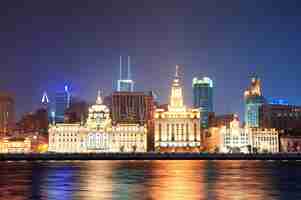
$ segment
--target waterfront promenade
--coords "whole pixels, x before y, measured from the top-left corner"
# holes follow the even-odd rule
[[[0,154],[0,161],[37,161],[43,161],[52,160],[56,161],[63,160],[301,160],[301,154],[297,153],[285,154],[286,153],[268,154],[218,154],[196,153],[98,153],[76,154],[66,154],[48,153],[43,154]]]

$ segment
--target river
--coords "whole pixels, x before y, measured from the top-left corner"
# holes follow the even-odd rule
[[[238,200],[250,200],[260,199],[264,200],[273,199],[301,199],[301,162],[249,161],[63,161],[33,162],[24,161],[20,162],[0,162],[0,199],[11,200],[36,199],[51,200],[79,199],[84,200],[124,199],[133,200],[149,199],[158,200],[197,200],[201,199]]]

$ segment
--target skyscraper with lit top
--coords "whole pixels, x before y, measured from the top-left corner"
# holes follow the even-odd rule
[[[117,92],[133,92],[134,90],[134,82],[131,78],[131,69],[130,56],[128,56],[127,71],[127,76],[125,79],[123,75],[122,64],[122,56],[120,56],[120,76],[118,81],[117,82]]]
[[[244,92],[245,115],[245,125],[248,127],[254,128],[258,128],[260,125],[260,116],[259,114],[260,108],[265,102],[265,100],[262,94],[261,82],[259,78],[255,76],[252,78],[250,87]]]
[[[195,77],[192,82],[193,92],[193,104],[194,108],[196,108],[200,109],[201,117],[201,124],[202,128],[208,128],[208,121],[209,113],[214,111],[213,110],[213,82],[210,78],[206,77],[201,78],[203,79],[197,79],[199,78]]]

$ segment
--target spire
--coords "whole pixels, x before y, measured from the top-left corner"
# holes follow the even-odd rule
[[[103,103],[101,96],[101,92],[102,91],[98,90],[97,101],[96,99],[96,104],[100,104],[99,105]]]
[[[176,69],[175,76],[177,79],[179,76],[179,65],[176,65]]]
[[[185,106],[183,104],[183,94],[182,87],[180,82],[179,73],[179,65],[176,65],[176,68],[175,77],[172,83],[171,91],[170,104],[169,108],[172,109],[179,110],[185,109]]]
[[[42,104],[48,104],[49,102],[48,95],[47,97],[47,92],[45,91],[43,92],[42,101],[41,99]]]
[[[130,56],[128,56],[128,75],[127,79],[130,80],[131,80],[131,69]]]

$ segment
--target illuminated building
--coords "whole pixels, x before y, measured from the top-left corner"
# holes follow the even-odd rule
[[[96,104],[92,106],[89,110],[89,114],[86,126],[89,130],[89,133],[87,137],[87,147],[88,151],[99,152],[146,152],[147,148],[147,132],[146,125],[141,125],[138,123],[116,123],[113,127],[111,121],[109,108],[103,104],[102,100],[99,93],[97,99]]]
[[[109,141],[110,139],[109,146],[110,152],[146,152],[147,150],[147,130],[146,125],[134,124],[116,124],[118,125],[112,127],[112,132],[108,135],[110,135]]]
[[[14,137],[16,138],[2,138],[0,141],[0,153],[30,153],[31,151],[31,143],[30,139],[26,138],[18,138]]]
[[[114,92],[112,95],[112,116],[113,124],[119,124],[117,123],[126,124],[135,124],[146,125],[148,131],[147,135],[148,139],[148,150],[153,150],[154,144],[154,122],[153,118],[154,114],[154,98],[152,92],[147,93],[141,92]]]
[[[86,143],[87,151],[92,152],[107,152],[111,150],[109,144],[110,146],[110,140],[109,140],[112,127],[109,108],[105,105],[104,105],[99,90],[98,95],[96,100],[96,104],[91,106],[89,109],[88,120],[87,118],[86,126],[89,131],[86,139]]]
[[[205,136],[204,143],[205,149],[209,152],[235,153],[242,152],[246,153],[250,151],[251,143],[251,138],[249,129],[247,129],[241,128],[239,122],[237,118],[233,118],[235,119],[230,122],[229,126],[224,125],[219,127],[211,127],[210,126],[209,131]]]
[[[55,101],[55,121],[58,123],[62,123],[64,122],[64,118],[65,110],[69,108],[71,104],[71,94],[68,86],[65,86],[64,91],[62,91],[56,92]]]
[[[14,123],[15,119],[15,103],[14,99],[11,95],[2,93],[0,93],[0,136],[4,136],[9,133]]]
[[[127,124],[118,123],[113,125],[110,116],[110,110],[103,102],[99,92],[97,97],[96,104],[90,107],[88,117],[86,124],[60,124],[52,125],[49,130],[49,152],[85,153],[90,152],[96,153],[97,152],[147,152],[147,130],[146,125],[141,125],[138,123],[125,123]]]
[[[279,132],[275,129],[254,128],[253,128],[249,129],[251,130],[252,151],[254,152],[265,153],[275,153],[279,152]]]
[[[259,123],[259,110],[261,106],[265,103],[265,100],[263,96],[262,95],[261,88],[261,84],[260,79],[256,78],[258,77],[253,77],[252,80],[250,88],[249,88],[244,92],[245,110],[245,123],[247,127],[255,127],[255,128],[260,126]]]
[[[265,104],[260,107],[260,127],[265,128],[273,128],[285,130],[296,129],[301,129],[301,106],[290,105],[278,104]]]
[[[127,78],[124,79],[122,75],[122,56],[120,56],[120,77],[118,81],[117,82],[117,91],[120,92],[133,92],[134,90],[134,82],[131,78],[131,69],[130,60],[130,56],[128,56],[128,63]]]
[[[183,99],[183,93],[177,66],[176,71],[175,77],[172,83],[171,92],[170,103],[168,106],[167,110],[161,109],[156,109],[155,114],[155,149],[158,151],[199,151],[201,146],[200,121],[200,113],[198,109],[189,109],[184,106]]]
[[[290,130],[289,133],[282,133],[280,136],[280,150],[281,152],[290,153],[296,153],[296,152],[300,153],[301,151],[301,135],[300,130],[292,132]]]
[[[208,128],[208,121],[209,113],[213,112],[213,82],[210,78],[206,77],[202,78],[204,79],[199,79],[195,77],[192,82],[193,92],[193,104],[194,108],[196,108],[200,109],[201,115],[201,124],[202,128]]]
[[[81,153],[86,152],[86,143],[85,145],[86,140],[86,136],[88,132],[88,131],[85,127],[80,124],[70,124],[60,123],[55,125],[51,125],[49,129],[49,141],[48,150],[49,152],[68,153]]]
[[[210,152],[235,153],[241,152],[246,153],[254,153],[256,152],[261,153],[268,152],[272,153],[279,152],[278,142],[279,134],[277,130],[275,129],[248,128],[241,128],[237,119],[235,119],[231,122],[229,127],[225,126],[219,127],[211,127],[205,137],[205,141],[204,142],[206,150]]]

